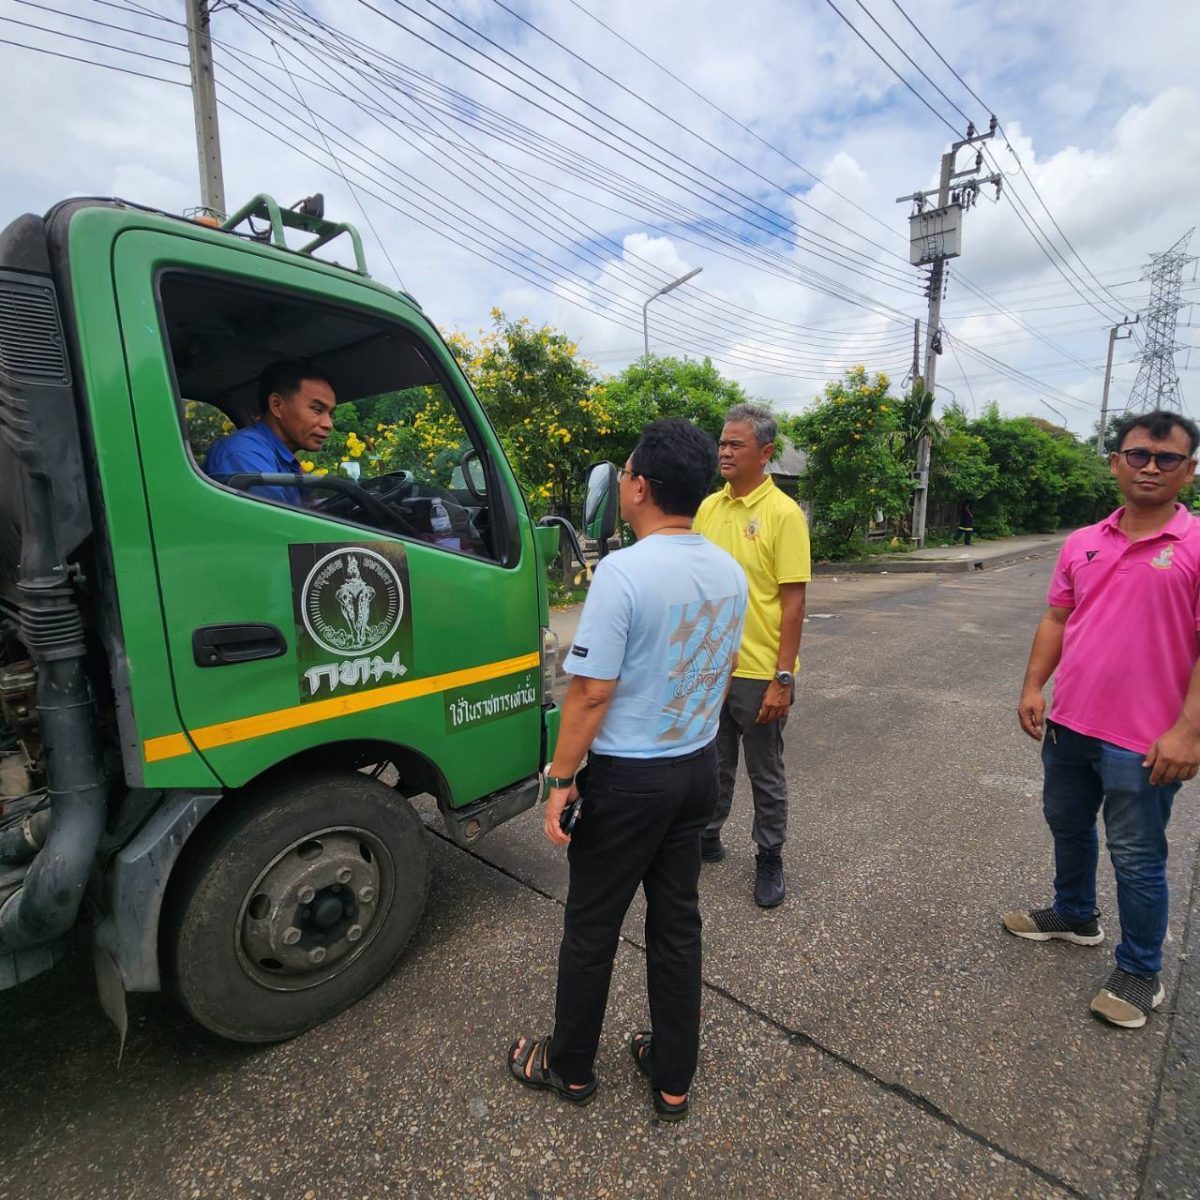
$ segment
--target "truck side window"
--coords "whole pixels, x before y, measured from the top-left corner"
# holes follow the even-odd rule
[[[203,462],[211,446],[219,439],[232,433],[237,426],[218,408],[200,401],[184,400],[184,417],[190,445],[194,456],[199,462]]]
[[[158,279],[162,313],[177,382],[181,427],[196,469],[217,486],[229,486],[267,504],[286,504],[391,535],[497,561],[504,551],[488,494],[487,459],[462,414],[466,409],[424,337],[383,317],[276,290],[179,271],[167,271]],[[336,398],[332,430],[322,443],[296,444],[290,430],[262,416],[258,380],[268,365],[301,358],[327,380]],[[276,440],[263,436],[281,465],[264,468],[264,454],[243,456],[259,465],[212,470],[213,463],[239,460],[229,442],[216,457],[209,454],[225,437],[261,423]],[[255,494],[254,473],[292,474],[292,481]]]

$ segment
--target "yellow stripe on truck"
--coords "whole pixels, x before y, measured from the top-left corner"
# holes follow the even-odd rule
[[[451,688],[501,677],[540,666],[540,655],[535,652],[492,663],[303,705],[299,705],[191,730],[189,736],[179,733],[147,739],[144,744],[144,756],[147,764],[189,754],[192,745],[201,750],[231,745],[258,737],[338,718],[440,692]]]
[[[146,740],[144,747],[145,762],[150,763],[186,755],[191,752],[191,745],[185,734],[177,733]]]

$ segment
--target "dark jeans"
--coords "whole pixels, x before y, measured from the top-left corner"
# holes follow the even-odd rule
[[[1141,755],[1048,721],[1042,751],[1044,770],[1043,808],[1055,843],[1055,910],[1070,923],[1090,921],[1095,911],[1099,842],[1096,819],[1102,808],[1108,849],[1114,867],[1122,938],[1115,950],[1116,965],[1128,972],[1148,977],[1160,971],[1168,916],[1166,866],[1168,849],[1166,832],[1178,783],[1152,787]]]
[[[958,527],[952,539],[953,543],[957,543],[962,538],[964,545],[972,545],[973,528]]]
[[[647,987],[653,1035],[653,1086],[672,1095],[689,1091],[698,1056],[701,979],[701,922],[697,888],[700,869],[700,835],[711,815],[716,795],[716,750],[712,743],[702,751],[681,757],[640,760],[592,754],[587,770],[586,794],[568,852],[570,879],[559,958],[555,1026],[549,1061],[566,1083],[583,1084],[592,1078],[622,921],[640,884],[644,890]]]
[[[739,742],[744,752],[754,805],[753,840],[761,849],[774,850],[782,848],[787,836],[787,785],[783,759],[783,732],[788,716],[764,725],[755,724],[769,680],[735,678],[722,709],[717,737],[719,786],[717,804],[704,835],[709,838],[717,837],[731,810],[739,756]]]

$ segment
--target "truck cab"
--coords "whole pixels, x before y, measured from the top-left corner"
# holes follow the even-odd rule
[[[447,345],[413,299],[369,280],[355,231],[259,196],[218,229],[114,200],[74,200],[15,221],[0,235],[0,705],[21,747],[30,794],[0,804],[0,987],[13,985],[53,964],[78,924],[92,927],[102,1001],[121,1024],[125,992],[170,988],[195,1020],[229,1039],[264,1042],[292,1036],[352,1004],[391,969],[421,917],[430,876],[424,827],[408,798],[432,793],[453,839],[464,846],[533,804],[557,731],[545,569],[560,532],[533,522],[497,438]],[[346,471],[322,468],[299,450],[299,473],[206,471],[215,441],[260,420],[259,376],[272,362],[305,359],[331,385],[340,412],[376,433]],[[591,511],[611,511],[612,468],[592,473]],[[354,249],[353,269],[318,259],[313,252],[339,237]],[[291,250],[288,230],[309,240]]]

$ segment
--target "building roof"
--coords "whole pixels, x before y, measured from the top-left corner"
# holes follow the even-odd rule
[[[806,474],[807,466],[807,454],[781,435],[778,439],[782,452],[768,464],[768,472],[774,476],[782,476],[792,478],[800,478]]]

